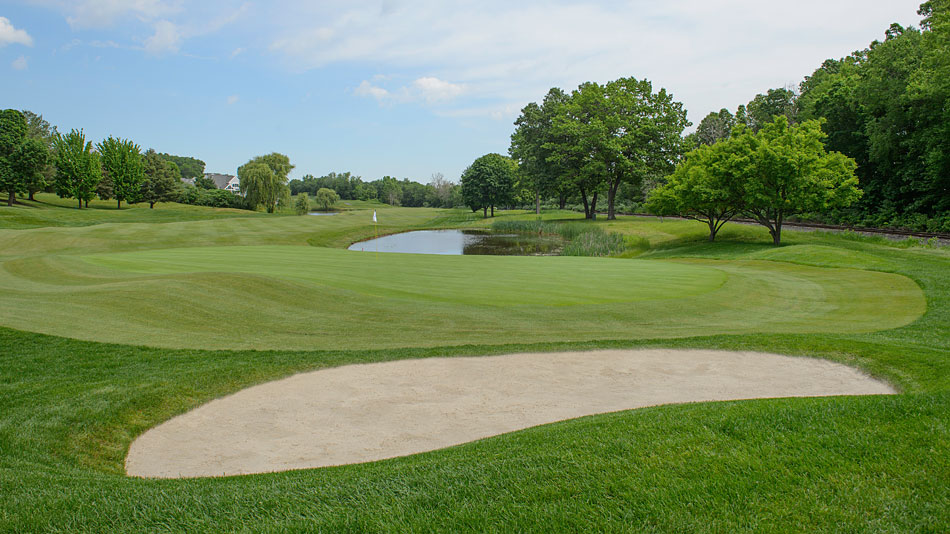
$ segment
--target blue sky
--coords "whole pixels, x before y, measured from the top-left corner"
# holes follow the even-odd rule
[[[387,175],[427,182],[436,171],[453,181],[476,157],[489,152],[506,153],[515,118],[526,103],[539,100],[552,85],[570,90],[586,80],[604,82],[624,76],[646,77],[684,103],[693,122],[723,107],[732,109],[768,88],[796,84],[827,58],[844,56],[880,37],[891,22],[916,26],[918,0],[782,0],[696,0],[575,2],[417,1],[41,0],[0,0],[0,108],[30,109],[65,131],[81,127],[93,141],[110,135],[132,139],[144,148],[204,159],[208,171],[230,173],[253,156],[275,151],[289,155],[296,168],[290,177],[350,171],[371,180]]]

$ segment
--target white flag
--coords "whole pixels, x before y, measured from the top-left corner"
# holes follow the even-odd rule
[[[377,221],[376,209],[375,211],[374,209],[373,218],[373,222],[376,223]]]

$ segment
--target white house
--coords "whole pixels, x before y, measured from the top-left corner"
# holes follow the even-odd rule
[[[233,192],[235,194],[240,194],[240,184],[239,180],[236,176],[232,176],[227,183],[223,189]]]
[[[215,173],[205,173],[204,176],[212,180],[217,188],[227,190],[235,194],[240,194],[240,183],[238,178],[234,175]]]

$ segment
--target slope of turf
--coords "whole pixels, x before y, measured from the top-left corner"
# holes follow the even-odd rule
[[[820,273],[849,273],[843,267],[898,274],[915,281],[927,299],[926,313],[906,326],[873,332],[773,333],[565,343],[557,333],[537,344],[451,346],[451,339],[434,348],[337,351],[222,351],[176,350],[96,343],[0,328],[0,532],[359,532],[374,531],[509,532],[513,531],[780,532],[945,532],[950,524],[950,276],[950,253],[944,250],[900,250],[876,243],[788,232],[789,247],[771,248],[764,230],[726,226],[723,243],[704,244],[701,225],[687,225],[663,235],[656,228],[669,222],[623,220],[609,224],[654,244],[643,256],[708,267],[756,265],[764,277],[773,268],[822,267]],[[632,346],[694,347],[756,350],[821,357],[856,365],[897,384],[905,393],[889,398],[786,399],[660,407],[562,422],[426,454],[362,465],[225,479],[139,480],[122,476],[124,452],[135,435],[177,413],[240,388],[305,369],[404,358]],[[0,233],[7,245],[0,253],[4,280],[49,285],[52,277],[62,276],[61,286],[95,286],[103,276],[117,283],[150,276],[93,265],[72,255],[214,245],[341,244],[373,233],[362,217],[337,216],[323,228],[288,217],[244,221],[248,227],[210,221],[200,224],[109,225]],[[388,230],[460,223],[466,214],[392,210],[403,221]],[[784,300],[768,296],[776,313],[784,313]],[[276,283],[295,284],[290,278],[267,276]],[[736,311],[751,294],[742,294],[733,305]],[[374,329],[354,316],[356,326]]]
[[[898,275],[849,269],[828,269],[769,262],[680,262],[561,257],[442,256],[362,253],[326,248],[283,246],[221,246],[154,250],[84,256],[96,269],[78,264],[77,258],[44,256],[8,261],[0,283],[8,288],[0,297],[0,325],[89,340],[178,348],[257,349],[307,349],[409,347],[454,344],[657,338],[719,333],[774,332],[869,331],[901,326],[915,320],[925,309],[923,294],[911,280]]]

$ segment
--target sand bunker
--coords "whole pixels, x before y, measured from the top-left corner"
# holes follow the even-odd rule
[[[490,357],[432,358],[346,366],[311,372],[256,386],[211,402],[147,431],[132,443],[126,463],[127,474],[142,477],[190,477],[247,474],[365,462],[428,451],[546,423],[588,415],[669,403],[776,397],[883,394],[895,393],[891,387],[846,366],[822,360],[759,353],[694,350],[615,350],[609,351],[520,354]]]

